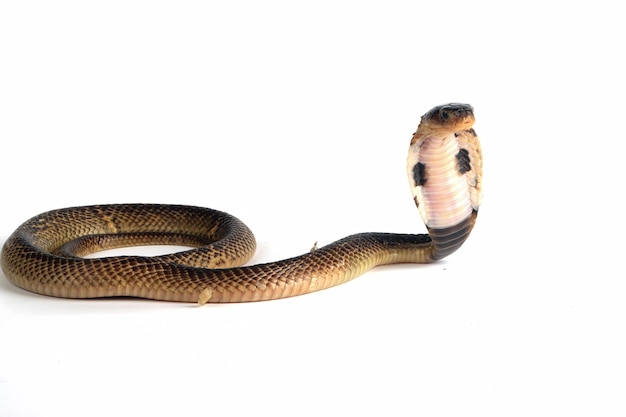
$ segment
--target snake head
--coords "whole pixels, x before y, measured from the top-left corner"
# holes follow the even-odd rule
[[[474,123],[474,115],[472,106],[468,104],[454,103],[450,103],[434,107],[422,116],[420,124],[432,130],[447,130],[451,132],[466,130],[472,127]]]

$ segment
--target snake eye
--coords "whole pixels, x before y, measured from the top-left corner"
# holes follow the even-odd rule
[[[445,122],[446,121],[448,120],[449,116],[448,112],[446,110],[442,110],[440,113],[440,120]]]

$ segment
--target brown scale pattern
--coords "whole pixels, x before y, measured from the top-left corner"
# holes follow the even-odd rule
[[[235,268],[249,259],[255,248],[254,237],[247,227],[237,219],[225,213],[197,207],[162,205],[117,205],[80,207],[51,211],[30,219],[17,229],[7,241],[2,252],[2,266],[7,276],[20,287],[39,293],[58,297],[81,298],[128,296],[175,301],[241,302],[273,299],[302,294],[340,284],[379,264],[402,262],[428,262],[431,243],[428,235],[404,235],[369,233],[351,236],[302,256],[276,262]],[[150,242],[159,233],[159,243],[201,242],[206,243],[199,248],[175,254],[156,257],[125,256],[91,259],[79,258],[71,249],[76,247],[82,256],[86,253],[88,244],[94,244],[90,251],[125,245]],[[217,264],[228,266],[224,269],[209,269]],[[202,300],[202,294],[209,299]]]
[[[17,286],[38,293],[57,297],[86,298],[125,296],[184,302],[242,302],[275,299],[303,294],[327,288],[348,281],[378,265],[397,263],[427,263],[443,257],[457,249],[468,236],[475,222],[476,213],[456,226],[430,230],[431,235],[366,233],[349,236],[312,252],[285,260],[243,267],[253,254],[256,244],[252,233],[239,219],[220,211],[190,206],[147,204],[118,204],[67,208],[43,213],[25,222],[7,240],[2,250],[0,262],[4,273]],[[191,245],[196,249],[157,257],[124,256],[92,259],[82,258],[85,254],[109,248],[148,244]],[[469,130],[474,119],[469,106],[461,104],[464,113],[447,120],[448,107],[439,106],[424,115],[412,143],[429,132],[454,128],[467,121]],[[480,171],[470,182],[479,195],[481,175]]]

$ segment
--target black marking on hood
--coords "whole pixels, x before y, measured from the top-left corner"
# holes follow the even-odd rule
[[[413,171],[413,177],[416,186],[423,186],[426,182],[427,180],[425,176],[425,164],[420,163],[422,162],[417,162],[413,168],[412,173]]]
[[[457,154],[456,156],[458,165],[458,171],[462,174],[463,174],[471,170],[471,165],[470,160],[469,153],[466,149],[462,148],[461,148]]]

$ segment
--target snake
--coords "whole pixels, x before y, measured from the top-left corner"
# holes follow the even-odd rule
[[[255,237],[249,228],[236,217],[221,211],[196,206],[163,204],[110,204],[62,208],[40,214],[24,222],[6,240],[1,253],[1,266],[7,278],[18,287],[42,295],[67,298],[131,297],[203,304],[259,301],[277,299],[309,293],[344,283],[379,265],[402,263],[428,263],[440,260],[454,252],[466,241],[475,224],[482,197],[482,152],[478,137],[473,127],[475,120],[473,107],[469,104],[449,103],[432,108],[422,116],[410,142],[406,169],[412,195],[428,234],[362,233],[349,236],[296,257],[248,266],[256,247]],[[136,256],[86,257],[91,253],[107,249],[152,244],[187,246],[191,249],[159,256]]]

